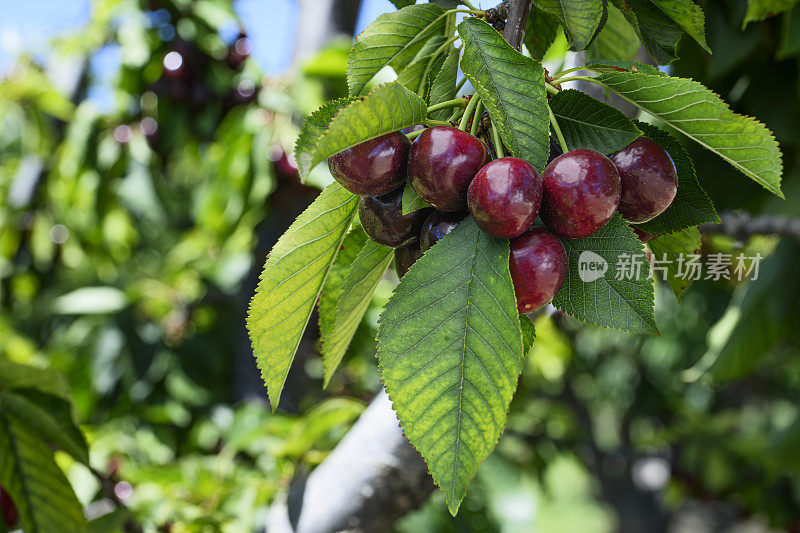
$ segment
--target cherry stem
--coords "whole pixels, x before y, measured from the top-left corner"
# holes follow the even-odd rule
[[[561,147],[563,152],[566,153],[569,151],[561,130],[556,118],[548,104],[548,110],[551,124]]]
[[[568,82],[573,81],[588,81],[593,83],[600,84],[600,82],[596,81],[592,77],[588,76],[570,76],[563,78],[557,80],[559,84]]]
[[[479,100],[474,113],[471,127],[470,132],[471,135],[476,136],[482,113],[484,105],[482,100]]]
[[[581,70],[585,70],[587,68],[584,66],[577,66],[572,68],[561,71],[553,76],[553,80],[558,80],[558,79],[563,77],[567,74],[573,72]]]
[[[467,76],[464,76],[458,83],[455,88],[454,94],[456,94],[457,95],[459,91],[463,88],[467,80]]]
[[[446,121],[427,119],[422,122],[423,125],[428,126],[449,126],[453,125],[450,122]]]
[[[414,139],[423,133],[424,129],[422,130],[417,130],[406,134],[406,135],[410,141]]]
[[[463,107],[467,106],[466,100],[462,98],[458,98],[446,101],[427,107],[427,113],[429,114],[438,110],[451,108],[456,107]]]
[[[561,91],[548,82],[545,82],[545,87],[546,91],[552,94],[557,94]]]
[[[492,139],[495,151],[496,158],[501,158],[505,156],[502,144],[502,141],[499,134],[499,130],[497,129],[496,124],[492,121]]]
[[[478,8],[473,5],[469,0],[462,0],[461,3],[462,3],[472,10],[478,10]]]
[[[474,93],[472,97],[469,101],[460,122],[458,129],[465,131],[470,118],[473,114],[480,98]]]

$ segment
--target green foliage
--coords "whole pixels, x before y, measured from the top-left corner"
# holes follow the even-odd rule
[[[250,305],[247,323],[258,365],[266,384],[273,409],[277,408],[285,380],[299,343],[324,282],[356,211],[357,199],[336,182],[325,189],[310,207],[300,215],[272,249],[265,264],[258,287]]]
[[[568,263],[567,276],[561,289],[552,302],[555,307],[577,319],[605,327],[620,329],[633,333],[658,333],[654,316],[654,291],[652,279],[648,275],[648,266],[642,245],[631,229],[619,215],[615,215],[609,223],[592,236],[582,239],[562,239],[567,255]],[[586,261],[607,262],[607,269],[599,278],[589,281],[581,280],[582,260],[583,258],[583,272],[587,274]]]
[[[420,209],[431,207],[428,203],[419,196],[409,182],[407,182],[404,188],[402,200],[402,212],[404,215]]]
[[[613,4],[617,7],[635,30],[641,42],[651,59],[658,64],[668,64],[677,59],[677,45],[683,33],[679,26],[654,4],[647,0],[612,0]]]
[[[675,232],[705,223],[716,223],[720,222],[713,204],[698,182],[693,163],[686,151],[672,135],[650,124],[639,122],[639,127],[644,131],[646,136],[655,141],[668,152],[676,168],[678,176],[678,188],[675,199],[665,211],[650,221],[637,226],[644,231],[656,235]]]
[[[343,107],[334,116],[329,107],[323,108],[318,116],[312,121],[298,141],[297,156],[301,172],[301,176],[305,177],[311,169],[331,156],[367,140],[421,123],[426,118],[427,106],[424,100],[398,83],[393,82],[376,87],[366,96]],[[321,127],[326,118],[330,118],[326,130]]]
[[[751,22],[760,21],[791,9],[797,2],[797,0],[748,0],[747,5],[747,10],[744,18],[743,25],[744,26]]]
[[[612,5],[607,5],[608,17],[606,23],[595,39],[586,50],[587,60],[610,60],[629,61],[635,58],[639,49],[639,40],[635,31],[620,11]]]
[[[450,51],[455,50],[448,44],[448,40],[445,36],[437,35],[427,41],[414,58],[411,63],[400,71],[397,82],[419,95],[427,99],[433,79],[442,67],[449,45]]]
[[[448,496],[448,508],[455,514],[478,467],[493,449],[503,429],[508,409],[521,369],[523,350],[518,314],[508,265],[509,249],[506,241],[494,239],[481,232],[470,216],[417,261],[402,280],[381,316],[378,337],[378,357],[381,376],[406,435],[426,461],[435,481]]]
[[[391,66],[399,70],[407,65],[423,47],[429,38],[443,33],[446,23],[443,10],[435,4],[421,4],[404,7],[396,12],[384,14],[377,18],[356,40],[349,57],[347,77],[351,97],[359,95],[371,79],[385,66]]]
[[[342,98],[329,101],[306,118],[296,143],[295,147],[296,159],[301,176],[304,180],[315,164],[313,158],[318,141],[323,137],[334,118],[341,109],[354,102],[355,98]]]
[[[429,103],[433,105],[454,99],[456,95],[459,55],[459,51],[455,49],[451,49],[448,53],[433,80],[430,91]],[[431,118],[437,120],[446,120],[450,115],[451,111],[447,109],[443,109],[431,113]]]
[[[585,93],[575,90],[563,90],[549,100],[550,107],[557,119],[568,148],[571,150],[581,148],[586,148],[598,151],[604,154],[611,154],[625,147],[641,135],[641,131],[631,120],[618,110],[593,98]]]
[[[638,72],[622,72],[611,71],[601,73],[596,79],[604,86],[697,142],[705,148],[714,152],[736,168],[774,194],[783,197],[780,187],[782,168],[780,150],[772,134],[763,124],[752,118],[736,114],[715,94],[696,81],[665,76],[654,76]]]
[[[457,27],[465,47],[461,68],[480,96],[491,118],[497,125],[504,144],[514,156],[524,159],[541,173],[549,156],[549,119],[546,107],[546,96],[544,86],[544,70],[539,63],[522,55],[505,42],[497,31],[486,23],[475,18],[467,18]]]
[[[654,264],[652,270],[657,280],[665,279],[675,295],[676,299],[680,299],[685,290],[691,285],[692,279],[685,275],[685,267],[684,272],[680,272],[681,265],[680,258],[682,254],[684,261],[688,260],[690,255],[700,254],[701,242],[701,236],[697,227],[688,227],[676,232],[660,235],[647,243],[653,255]]]
[[[586,49],[604,25],[607,14],[605,2],[601,0],[536,0],[536,5],[540,8],[559,18],[563,26],[572,50],[577,51]]]
[[[712,53],[706,42],[705,31],[705,16],[701,7],[692,0],[652,0],[654,4],[668,16],[689,35],[706,51]]]
[[[527,22],[525,34],[523,38],[525,46],[533,59],[541,61],[547,51],[555,40],[559,32],[560,23],[557,16],[537,7],[537,4],[534,2]]]

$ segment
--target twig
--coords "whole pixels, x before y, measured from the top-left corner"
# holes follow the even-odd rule
[[[723,223],[717,224],[704,224],[699,229],[706,234],[723,234],[742,241],[756,235],[775,235],[794,239],[800,242],[800,218],[775,215],[765,215],[755,216],[744,213],[725,212],[719,215]]]
[[[507,18],[505,28],[503,31],[503,37],[509,44],[517,50],[521,50],[521,46],[530,11],[531,0],[504,0],[503,3],[506,7],[507,13]]]

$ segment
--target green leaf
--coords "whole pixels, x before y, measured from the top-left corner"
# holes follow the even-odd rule
[[[131,518],[131,512],[125,507],[118,507],[113,511],[92,520],[87,525],[87,533],[123,533],[125,522]]]
[[[425,460],[435,482],[446,493],[450,513],[456,513],[470,481],[483,461],[495,446],[505,425],[509,405],[522,367],[523,351],[519,317],[510,274],[508,241],[495,239],[481,232],[470,216],[419,259],[401,281],[380,318],[378,337],[378,357],[381,376],[406,435]]]
[[[357,198],[337,183],[333,183],[300,215],[273,248],[268,257],[249,310],[247,324],[258,366],[267,385],[269,397],[273,410],[277,408],[284,383],[299,343],[324,282],[357,209]]]
[[[360,34],[356,39],[348,60],[347,80],[351,97],[361,93],[368,82],[385,66],[403,67],[410,62],[428,39],[435,35],[443,34],[446,26],[444,10],[435,4],[421,4],[404,7],[398,11],[381,15]]]
[[[626,61],[601,59],[599,60],[592,60],[585,65],[587,69],[597,72],[614,72],[622,70],[628,71],[641,72],[656,76],[667,76],[656,67],[652,65],[646,64],[636,61]]]
[[[648,274],[648,265],[642,244],[631,229],[619,215],[615,215],[608,224],[590,237],[582,239],[562,239],[568,258],[568,270],[563,286],[552,302],[555,307],[580,320],[605,327],[619,329],[635,333],[658,333],[654,317],[654,290],[653,281]],[[607,270],[595,279],[590,275],[596,271],[590,270],[590,264],[605,265]]]
[[[416,0],[390,0],[394,6],[398,9],[400,9],[416,3]]]
[[[629,61],[635,58],[639,49],[639,39],[635,31],[619,10],[612,5],[608,5],[608,21],[595,39],[587,49],[587,60],[610,60]]]
[[[348,271],[343,283],[340,296],[336,308],[334,325],[321,339],[324,373],[324,387],[328,384],[333,374],[338,367],[347,350],[364,314],[369,306],[373,294],[393,258],[393,250],[369,240],[362,249]]]
[[[656,279],[662,279],[667,282],[678,300],[683,293],[692,283],[691,277],[686,275],[685,271],[681,272],[681,255],[686,262],[688,256],[700,253],[701,237],[697,227],[689,227],[677,232],[659,236],[647,243],[653,255],[652,271]]]
[[[330,122],[326,130],[312,142],[303,142],[301,147],[299,139],[296,155],[301,176],[304,178],[313,167],[339,152],[368,140],[411,126],[419,124],[426,119],[427,105],[424,100],[398,83],[393,82],[376,87],[367,96],[357,100],[340,109]]]
[[[476,18],[468,18],[459,24],[458,31],[464,43],[464,52],[461,64],[462,69],[482,99],[491,118],[497,125],[504,144],[514,156],[524,159],[536,168],[537,172],[542,172],[549,157],[549,122],[544,85],[544,70],[540,64],[514,50],[493,27]]]
[[[793,8],[783,16],[780,43],[776,56],[780,60],[800,54],[800,8]]]
[[[536,0],[535,4],[539,8],[559,17],[563,25],[565,34],[572,50],[577,51],[583,50],[589,46],[605,22],[606,14],[605,2],[601,0]]]
[[[303,182],[313,166],[312,160],[316,145],[319,140],[325,133],[331,122],[341,108],[346,106],[356,100],[353,98],[340,98],[326,103],[305,119],[300,133],[295,146],[295,157]]]
[[[336,307],[342,294],[342,288],[346,276],[356,258],[369,239],[361,227],[354,224],[353,228],[346,234],[339,251],[326,279],[318,304],[320,339],[329,335],[333,328],[336,320]]]
[[[668,64],[677,59],[677,45],[683,34],[683,30],[675,22],[648,0],[612,0],[615,7],[617,7],[635,30],[645,49],[653,61],[658,64]]]
[[[397,82],[419,95],[426,97],[434,77],[440,68],[445,56],[440,49],[444,46],[448,39],[443,36],[436,35],[427,41],[417,54],[410,64],[399,71]]]
[[[532,58],[540,62],[547,51],[555,40],[560,26],[560,21],[558,17],[539,8],[534,4],[531,8],[530,14],[527,23],[523,41]]]
[[[30,533],[51,533],[67,531],[78,533],[86,531],[86,524],[81,506],[66,477],[54,460],[53,452],[47,443],[42,440],[26,419],[20,417],[9,409],[4,399],[0,397],[0,484],[10,494],[18,509],[23,530]]]
[[[409,182],[407,182],[404,189],[402,200],[402,213],[406,215],[414,211],[426,208],[433,207],[420,197],[413,188]]]
[[[536,337],[534,324],[532,319],[527,315],[520,315],[519,319],[520,321],[521,331],[523,342],[523,353],[526,357],[530,352]]]
[[[767,18],[771,17],[788,10],[794,6],[798,0],[748,0],[748,5],[743,24],[744,27],[750,22],[765,20]]]
[[[24,389],[33,389],[68,400],[71,398],[68,385],[65,376],[59,371],[49,368],[41,368],[25,365],[21,365],[0,357],[0,389],[4,388],[9,390]]]
[[[549,100],[549,104],[557,120],[569,149],[587,148],[606,154],[614,153],[628,145],[641,135],[641,131],[630,119],[617,109],[599,101],[585,93],[571,89],[561,91]]]
[[[692,0],[650,0],[654,4],[696,41],[703,49],[710,53],[712,52],[706,42],[705,31],[705,16],[701,6],[697,4]]]
[[[429,104],[433,105],[454,99],[457,95],[456,92],[458,68],[459,57],[459,53],[456,49],[451,49],[445,59],[433,80],[430,91]],[[448,119],[453,110],[443,109],[431,113],[431,118],[435,120],[444,120]]]
[[[693,163],[689,155],[676,139],[667,132],[649,124],[638,122],[639,127],[643,130],[647,137],[655,141],[667,151],[675,164],[678,176],[678,188],[676,196],[671,205],[661,214],[652,220],[636,226],[646,232],[656,235],[676,232],[683,229],[706,223],[719,223],[720,221],[712,202],[699,183],[695,171]]]
[[[755,119],[733,113],[725,102],[701,84],[692,80],[666,76],[653,76],[637,72],[603,72],[596,79],[610,90],[679,131],[713,152],[771,192],[783,198],[780,186],[782,170],[781,153],[771,131]]]

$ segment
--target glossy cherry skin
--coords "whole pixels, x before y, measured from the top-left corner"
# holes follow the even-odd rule
[[[527,230],[538,215],[542,199],[542,181],[535,169],[524,160],[513,157],[506,157],[492,161],[479,170],[468,189],[468,203],[470,211],[481,229],[488,234],[497,238],[513,238]]]
[[[372,197],[362,196],[359,200],[359,216],[363,229],[372,240],[387,247],[396,248],[418,240],[423,223],[432,210],[430,208],[418,210],[403,216],[402,205],[403,186],[393,191],[378,197]]]
[[[667,209],[676,196],[678,184],[677,170],[671,157],[658,143],[646,137],[640,137],[610,158],[620,174],[622,191],[618,210],[625,219],[634,223],[641,223],[649,221]]]
[[[467,213],[461,212],[447,212],[435,211],[427,217],[422,226],[420,238],[421,251],[425,252],[453,230],[467,215]]]
[[[390,192],[403,184],[406,176],[406,164],[411,144],[407,136],[399,132],[395,132],[370,140],[345,150],[329,158],[328,162],[330,170],[334,178],[348,190],[355,194],[368,196],[377,196]]]
[[[534,227],[510,241],[510,271],[517,300],[518,311],[523,314],[533,312],[550,302],[559,291],[565,279],[567,268],[567,259],[564,247],[557,237],[540,227]]]
[[[467,207],[467,193],[469,185],[476,174],[489,160],[488,150],[482,141],[466,132],[447,126],[434,126],[427,129],[420,134],[412,145],[409,157],[408,172],[412,185],[420,197],[441,211],[464,211]]]
[[[395,249],[394,256],[395,264],[395,268],[398,278],[403,278],[410,268],[423,254],[419,241],[417,241],[399,248]]]
[[[596,151],[587,149],[577,149],[557,157],[546,168],[542,176],[543,186],[543,198],[540,216],[549,229],[559,236],[570,238],[584,238],[593,234],[609,221],[619,205],[621,191],[620,178],[614,165],[608,158]]]

